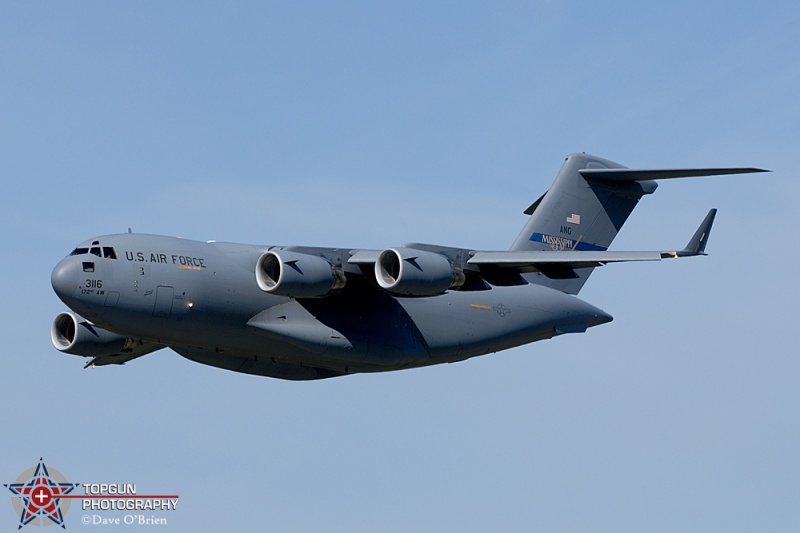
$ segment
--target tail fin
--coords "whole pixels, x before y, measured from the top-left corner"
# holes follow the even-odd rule
[[[571,154],[565,161],[550,189],[525,212],[532,215],[509,250],[518,251],[573,250],[606,251],[642,196],[653,193],[658,185],[653,181],[612,182],[587,179],[580,174],[581,169],[624,169],[622,165],[597,157],[584,154]],[[577,294],[594,269],[576,269],[574,279],[542,279],[542,283],[571,294]]]
[[[509,250],[516,251],[575,250],[606,251],[642,196],[653,193],[657,187],[656,179],[760,172],[764,170],[751,168],[674,169],[643,170],[630,169],[609,160],[581,153],[568,155],[551,188],[524,213],[532,215]],[[579,268],[565,275],[541,276],[537,282],[571,294],[578,294],[594,268]],[[695,235],[688,247],[701,254],[705,246],[705,235]],[[709,227],[714,215],[709,213]]]

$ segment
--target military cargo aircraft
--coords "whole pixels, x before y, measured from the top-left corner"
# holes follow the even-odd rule
[[[576,297],[595,267],[623,261],[648,261],[704,255],[716,210],[711,210],[682,250],[645,252],[608,251],[610,244],[640,199],[656,190],[658,179],[763,172],[757,168],[630,169],[608,160],[581,153],[568,156],[550,189],[524,212],[531,216],[508,251],[484,251],[415,243],[380,250],[250,245],[221,242],[201,242],[165,236],[127,233],[92,238],[77,246],[52,272],[52,289],[71,310],[57,315],[51,326],[52,343],[59,351],[92,358],[86,366],[120,364],[167,347],[189,360],[233,371],[292,380],[313,380],[357,373],[390,371],[458,361],[565,334],[577,333],[612,320],[611,315]]]

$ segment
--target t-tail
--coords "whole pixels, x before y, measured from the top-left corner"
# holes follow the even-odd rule
[[[579,251],[602,252],[606,251],[641,198],[654,192],[658,186],[655,180],[671,178],[764,172],[760,169],[747,168],[659,169],[640,170],[627,168],[617,163],[598,157],[581,153],[568,156],[549,190],[524,212],[531,216],[509,251]],[[538,282],[571,294],[577,294],[593,271],[593,267],[572,269],[556,268],[539,268],[543,275]],[[705,249],[707,234],[695,236],[690,244],[701,252]],[[708,229],[714,215],[709,215]]]

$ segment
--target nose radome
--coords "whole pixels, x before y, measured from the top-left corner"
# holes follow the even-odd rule
[[[587,302],[583,302],[580,310],[577,314],[585,320],[587,325],[591,327],[613,321],[613,316]]]
[[[54,291],[62,301],[72,295],[78,283],[79,265],[78,261],[71,257],[67,257],[57,264],[51,275],[51,283]]]
[[[613,321],[613,316],[609,314],[602,310],[595,307],[596,311],[593,315],[590,320],[590,326],[594,326],[599,325]]]

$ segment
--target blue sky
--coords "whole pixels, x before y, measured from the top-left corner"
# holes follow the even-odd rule
[[[6,484],[42,457],[73,481],[137,483],[139,490],[180,493],[180,509],[168,516],[170,531],[218,530],[339,531],[754,531],[794,531],[800,521],[800,366],[793,336],[798,319],[795,234],[800,187],[794,174],[800,137],[800,70],[796,50],[800,8],[792,3],[675,2],[659,5],[625,2],[376,3],[6,2],[0,6],[0,173],[3,181],[3,344],[0,383],[6,399],[0,444],[0,475]],[[417,241],[484,249],[506,249],[526,220],[522,211],[548,187],[567,153],[583,150],[634,167],[761,166],[774,173],[664,182],[655,195],[644,199],[613,245],[616,250],[683,246],[710,206],[720,210],[705,259],[610,266],[596,272],[580,296],[615,316],[615,322],[589,331],[446,366],[309,383],[294,383],[228,373],[162,351],[119,368],[82,369],[82,358],[59,354],[49,343],[49,323],[64,307],[49,287],[50,269],[78,243],[94,235],[133,231],[242,242],[381,248]],[[9,503],[0,507],[0,521],[14,528],[18,519]],[[66,520],[70,530],[85,529],[75,508]]]

